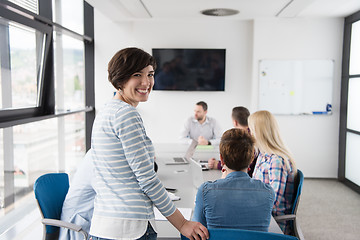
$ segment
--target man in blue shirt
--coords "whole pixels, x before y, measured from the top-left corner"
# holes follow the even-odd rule
[[[222,178],[213,182],[205,182],[199,188],[197,193],[193,221],[198,221],[208,228],[233,228],[249,230],[267,231],[270,223],[272,210],[275,198],[275,193],[271,186],[260,181],[250,178],[247,172],[248,166],[253,159],[254,149],[254,139],[244,130],[234,128],[227,131],[223,134],[220,144],[220,159],[223,166],[223,174]]]

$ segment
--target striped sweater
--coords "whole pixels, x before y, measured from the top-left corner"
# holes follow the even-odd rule
[[[171,215],[175,212],[176,208],[169,198],[167,192],[154,171],[154,149],[151,141],[146,134],[141,117],[134,107],[120,100],[112,99],[96,117],[93,127],[92,134],[92,142],[93,160],[95,171],[96,181],[96,185],[95,189],[97,194],[95,199],[93,219],[92,224],[101,223],[103,219],[113,218],[115,222],[120,219],[139,220],[147,220],[154,219],[153,204],[158,208],[163,215],[167,217]]]

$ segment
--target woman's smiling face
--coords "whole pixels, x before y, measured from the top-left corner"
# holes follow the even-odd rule
[[[134,73],[130,78],[124,85],[121,92],[121,96],[125,102],[126,102],[135,107],[137,106],[139,102],[144,102],[148,100],[148,97],[153,87],[154,83],[154,71],[153,66],[149,65],[138,72]]]

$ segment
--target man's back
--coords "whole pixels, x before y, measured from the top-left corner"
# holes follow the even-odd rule
[[[90,228],[91,219],[93,214],[94,205],[94,201],[96,193],[93,187],[94,176],[93,171],[93,165],[91,157],[91,150],[89,150],[80,164],[75,175],[70,184],[70,187],[63,205],[62,211],[61,220],[79,225],[86,231],[89,232]],[[61,228],[60,235],[59,239],[63,240],[68,239],[82,239],[82,236],[76,232]]]
[[[250,230],[267,231],[270,223],[272,209],[275,197],[274,192],[270,185],[265,184],[260,181],[252,179],[244,172],[239,171],[230,173],[225,179],[220,179],[213,182],[205,182],[199,189],[197,195],[193,221],[199,221],[209,228],[236,228]]]

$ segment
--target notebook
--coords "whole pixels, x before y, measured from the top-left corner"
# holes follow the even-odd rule
[[[193,155],[196,149],[197,143],[197,141],[193,139],[187,150],[185,154],[185,156],[181,157],[177,157],[166,159],[165,162],[166,165],[171,165],[188,164],[190,160],[190,159]]]

